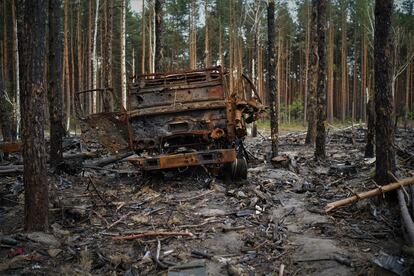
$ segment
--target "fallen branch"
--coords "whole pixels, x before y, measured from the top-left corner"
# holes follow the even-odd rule
[[[63,154],[63,159],[67,160],[70,159],[88,159],[95,158],[99,155],[98,154],[97,152],[79,152],[81,153],[76,153],[72,154],[66,153]]]
[[[182,236],[193,237],[193,234],[189,232],[144,232],[146,233],[135,234],[124,236],[118,236],[111,238],[114,240],[130,240],[143,238],[152,237],[161,237],[178,236]]]
[[[127,214],[123,216],[118,220],[113,223],[106,228],[109,229],[113,227],[121,222],[125,219],[130,215],[132,214],[132,212],[128,212]]]
[[[134,152],[126,152],[128,153],[123,153],[103,158],[92,163],[88,165],[92,167],[103,167],[110,164],[114,163],[120,160],[130,156],[134,154]]]
[[[325,212],[328,212],[336,208],[358,201],[358,200],[370,198],[399,188],[403,186],[406,186],[414,184],[414,177],[410,177],[412,178],[407,178],[400,181],[383,186],[379,187],[375,189],[357,194],[354,195],[354,196],[337,201],[327,204],[325,208]]]

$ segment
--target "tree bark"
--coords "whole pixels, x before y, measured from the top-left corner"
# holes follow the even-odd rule
[[[278,91],[276,91],[275,74],[276,69],[275,58],[274,46],[275,28],[275,0],[269,0],[267,8],[267,16],[268,48],[269,65],[268,78],[269,85],[270,105],[271,110],[270,112],[271,138],[272,158],[278,156],[278,119],[279,103],[277,97]]]
[[[65,99],[66,115],[65,113],[66,119],[66,124],[65,128],[68,133],[70,134],[70,129],[71,107],[71,96],[70,92],[69,67],[69,52],[68,48],[69,20],[69,0],[64,0],[64,73],[65,95]]]
[[[20,136],[20,123],[21,119],[20,110],[20,86],[19,59],[18,42],[17,35],[17,26],[16,9],[16,5],[15,0],[12,0],[12,17],[13,39],[13,68],[15,79],[14,77],[15,85],[15,98],[16,100],[15,105],[15,109],[14,114],[15,112],[16,128],[16,138],[17,140]]]
[[[93,74],[92,89],[96,89],[97,87],[98,68],[97,51],[97,39],[98,25],[99,5],[99,0],[96,0],[95,16],[94,25],[93,43],[92,50],[92,54],[93,64],[92,62],[93,68]],[[93,93],[92,91],[92,113],[96,113],[97,111],[97,95],[95,90]]]
[[[121,27],[120,33],[121,35],[120,39],[121,57],[121,100],[123,108],[127,109],[127,86],[126,65],[126,32],[125,26],[126,14],[126,2],[127,1],[123,0],[121,2],[121,23],[120,21]],[[136,57],[133,57],[133,61],[134,59]],[[134,75],[134,71],[132,74]]]
[[[305,140],[305,144],[314,144],[316,137],[316,103],[316,99],[318,79],[318,52],[317,29],[317,8],[312,1],[311,16],[311,27],[310,31],[311,39],[310,68],[310,72],[309,76],[310,80],[309,82],[308,101],[307,111],[308,113],[307,117],[308,121],[308,127],[307,134]]]
[[[334,25],[332,17],[332,5],[330,5],[329,25],[328,34],[328,62],[327,91],[327,117],[329,121],[333,121],[334,115],[333,101],[334,89],[334,34]]]
[[[163,69],[163,60],[164,58],[163,47],[163,4],[164,0],[155,0],[155,72],[161,72]]]
[[[19,41],[23,44],[21,54],[20,70],[22,79],[21,94],[22,138],[22,149],[24,169],[23,179],[25,192],[25,230],[30,231],[46,231],[48,227],[48,187],[44,130],[45,121],[44,112],[44,108],[46,101],[46,94],[44,81],[46,49],[47,0],[24,1],[24,17],[21,28],[23,32],[19,32]]]
[[[392,85],[391,56],[391,21],[393,5],[393,0],[377,0],[375,4],[375,29],[374,42],[375,72],[375,101],[376,121],[375,125],[376,147],[376,172],[375,179],[378,184],[383,185],[393,181],[389,176],[389,172],[395,172],[394,129],[392,123],[393,103],[391,83]]]
[[[112,0],[105,0],[105,31],[103,53],[103,63],[104,83],[103,85],[105,89],[112,89],[112,70],[111,72],[112,64],[112,27],[113,13]],[[107,91],[102,94],[103,100],[103,111],[108,113],[111,109],[110,97]]]
[[[65,132],[63,124],[63,112],[62,108],[63,104],[63,94],[61,82],[62,68],[62,51],[63,39],[61,30],[62,24],[61,20],[62,16],[61,6],[62,2],[61,0],[49,0],[49,18],[48,22],[49,32],[48,74],[48,91],[49,105],[50,127],[50,161],[51,166],[55,166],[62,162],[62,156],[63,152],[62,145],[62,140]]]
[[[316,137],[315,158],[318,160],[322,160],[326,159],[325,146],[326,135],[325,131],[326,111],[326,7],[327,3],[326,0],[313,0],[313,2],[317,7],[317,27],[318,55],[319,59],[318,68],[318,76],[317,99],[317,133]]]
[[[341,96],[340,100],[341,104],[341,120],[344,121],[347,115],[348,99],[348,77],[347,54],[347,6],[346,8],[347,2],[344,0],[342,0],[342,11],[341,42]]]
[[[311,22],[311,18],[310,13],[311,15],[311,10],[309,2],[309,0],[308,0],[304,3],[306,3],[307,15],[306,38],[305,62],[305,66],[304,91],[304,124],[308,121],[307,117],[308,109],[307,111],[308,103],[308,90],[309,90],[308,86],[309,76],[308,77],[309,71],[310,50],[310,40]]]
[[[208,0],[204,0],[205,7],[205,47],[204,51],[205,59],[204,61],[206,69],[207,68],[211,66],[211,62],[209,48],[209,34],[208,17],[209,17],[208,10]]]

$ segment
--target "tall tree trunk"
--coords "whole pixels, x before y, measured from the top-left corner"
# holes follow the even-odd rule
[[[142,41],[141,52],[141,74],[145,74],[145,69],[146,51],[146,35],[145,28],[146,24],[145,19],[146,14],[145,13],[145,0],[142,0],[142,9],[141,32]]]
[[[342,0],[342,4],[343,6],[342,11],[342,15],[341,38],[341,101],[340,99],[341,105],[341,119],[343,122],[346,118],[348,109],[348,82],[347,49],[347,12],[346,1]]]
[[[66,115],[65,113],[66,119],[66,124],[65,128],[67,133],[70,135],[70,129],[71,109],[71,100],[70,85],[69,72],[70,74],[69,67],[68,39],[69,29],[69,10],[68,3],[69,5],[69,0],[64,0],[64,72],[65,94],[65,99]]]
[[[310,48],[311,18],[311,16],[309,0],[308,0],[304,3],[306,3],[307,13],[307,18],[306,35],[306,39],[305,44],[306,42],[305,59],[305,65],[304,92],[304,125],[307,121],[307,117],[308,109],[307,110],[308,104],[308,90],[309,90],[308,86],[309,76],[308,77],[309,69]]]
[[[271,135],[271,139],[272,157],[278,156],[278,119],[279,103],[277,100],[277,95],[278,91],[276,91],[275,74],[276,69],[274,48],[275,46],[274,42],[275,32],[275,0],[269,0],[267,8],[267,21],[268,43],[269,71],[268,72],[269,92],[270,96],[270,109],[271,107],[270,115]]]
[[[44,81],[46,49],[47,0],[38,0],[36,1],[25,1],[22,31],[19,36],[19,41],[23,44],[21,54],[22,59],[20,70],[22,79],[21,102],[22,128],[22,150],[24,169],[23,178],[25,194],[25,230],[30,231],[46,231],[48,228],[48,186],[44,132],[45,119],[44,107],[46,103],[46,89]]]
[[[307,116],[308,122],[308,126],[307,133],[305,141],[306,144],[314,144],[316,137],[316,124],[317,114],[316,110],[317,106],[317,98],[316,100],[318,81],[318,55],[317,24],[318,16],[317,12],[317,7],[312,0],[311,23],[311,27],[310,31],[311,35],[311,42],[310,65],[310,81],[308,95],[308,106],[307,110],[308,114]]]
[[[317,133],[316,137],[315,158],[318,160],[323,160],[326,158],[325,147],[326,134],[325,132],[326,110],[326,10],[327,0],[313,0],[313,2],[317,7],[317,27],[318,55],[319,59],[318,66],[318,76],[317,99]]]
[[[161,72],[163,69],[164,56],[163,49],[163,4],[164,0],[155,0],[155,72]]]
[[[12,114],[12,105],[6,88],[4,75],[3,72],[4,71],[3,66],[3,62],[0,62],[0,125],[3,138],[3,141],[11,141],[12,139],[12,120],[11,122]],[[1,52],[2,56],[6,54]]]
[[[367,115],[367,134],[366,139],[365,154],[365,158],[373,158],[374,156],[374,151],[375,129],[375,120],[374,99],[374,94],[372,90],[368,88],[368,101],[366,105]],[[373,87],[370,84],[369,87]],[[372,82],[371,80],[368,82]]]
[[[94,24],[93,45],[92,49],[93,67],[93,79],[92,83],[93,85],[92,89],[96,89],[97,87],[98,68],[97,51],[97,39],[98,25],[99,5],[99,0],[95,0],[96,2],[95,17]],[[92,91],[92,113],[96,113],[97,111],[97,95],[96,91]]]
[[[112,70],[111,72],[112,64],[112,27],[113,13],[112,0],[105,0],[105,31],[103,53],[104,51],[103,58],[103,63],[104,85],[104,89],[112,89]],[[103,95],[103,112],[107,112],[111,110],[110,96],[106,91]]]
[[[93,38],[93,33],[92,35],[93,30],[92,23],[93,13],[92,2],[94,1],[89,1],[88,6],[88,32],[87,37],[88,35],[87,44],[87,54],[86,58],[87,62],[86,61],[87,67],[87,82],[86,89],[94,89],[93,83],[93,79],[94,75],[93,76],[94,60],[94,55],[93,57],[94,51],[94,44],[92,40]],[[93,113],[93,93],[87,95],[88,109],[89,113]]]
[[[127,86],[126,65],[126,32],[125,28],[126,12],[126,2],[127,1],[123,0],[121,2],[121,20],[120,25],[121,23],[120,37],[121,59],[121,93],[122,105],[126,110],[127,104]],[[134,76],[134,71],[133,74]]]
[[[206,68],[211,66],[211,62],[209,48],[209,33],[208,20],[209,15],[208,10],[208,0],[204,0],[205,10],[205,47],[204,51],[205,59],[204,61],[205,65]]]
[[[16,138],[17,140],[20,136],[20,123],[21,119],[20,112],[20,86],[19,59],[18,42],[17,33],[17,26],[16,9],[16,5],[15,0],[12,0],[12,17],[13,39],[13,66],[15,86],[15,98],[16,100],[14,108],[15,108],[14,114],[15,112],[16,128]]]
[[[368,68],[367,61],[367,55],[368,57],[367,48],[367,43],[368,45],[367,39],[367,35],[365,29],[363,30],[362,47],[361,68],[361,99],[362,97],[361,106],[361,116],[363,121],[366,121],[366,106],[367,98],[366,94],[367,88],[367,66]]]
[[[376,133],[376,172],[375,179],[378,184],[383,185],[392,181],[388,172],[395,172],[396,167],[395,162],[395,156],[394,145],[395,141],[394,134],[394,129],[392,123],[393,101],[391,83],[392,85],[391,56],[391,21],[393,5],[393,0],[377,0],[375,4],[375,35],[374,41],[375,71],[375,101],[376,121],[375,125]]]
[[[83,75],[82,52],[81,23],[81,1],[79,0],[77,10],[77,60],[77,66],[78,70],[76,70],[77,72],[78,82],[78,86],[77,90],[80,91],[83,89]]]
[[[49,0],[49,18],[48,22],[49,34],[48,72],[48,92],[50,124],[50,162],[51,166],[56,166],[62,162],[62,156],[63,152],[62,147],[62,140],[65,132],[63,124],[63,112],[62,108],[63,104],[63,94],[61,82],[62,71],[62,51],[63,39],[61,31],[62,24],[61,20],[62,16],[61,6],[62,2],[61,0]]]
[[[333,22],[331,12],[332,14],[332,6],[330,5],[329,25],[328,32],[328,61],[327,92],[327,117],[329,121],[333,121],[334,115],[333,117],[333,112],[334,88],[334,24]]]

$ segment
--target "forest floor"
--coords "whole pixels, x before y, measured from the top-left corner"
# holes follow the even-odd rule
[[[404,267],[408,268],[412,260],[407,254],[398,208],[377,199],[361,201],[326,214],[323,209],[327,203],[350,196],[355,192],[368,190],[376,187],[371,178],[375,168],[375,159],[364,159],[365,130],[356,128],[353,140],[351,129],[332,129],[327,135],[327,162],[314,162],[312,147],[304,145],[304,133],[296,131],[281,134],[280,152],[288,157],[283,167],[277,168],[265,161],[271,145],[264,133],[255,138],[247,137],[246,148],[252,155],[248,180],[236,183],[224,183],[201,170],[165,174],[163,178],[147,178],[129,173],[133,168],[124,163],[107,166],[111,171],[86,169],[75,175],[49,175],[52,191],[50,234],[39,233],[25,234],[22,229],[23,213],[23,188],[20,176],[0,177],[0,274],[5,275],[172,275],[384,275],[372,261],[385,253],[405,259]],[[402,148],[414,149],[414,131],[399,130],[396,143]],[[155,232],[175,232],[172,236],[139,238],[131,240],[115,240],[118,236]],[[399,159],[399,167],[406,176],[414,172],[413,160]]]

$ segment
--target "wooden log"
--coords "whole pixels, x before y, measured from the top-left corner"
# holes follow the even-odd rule
[[[64,153],[63,155],[63,159],[67,160],[70,159],[85,159],[96,158],[98,155],[98,153],[94,152],[79,152],[81,153],[68,154]]]
[[[407,178],[394,183],[389,184],[375,189],[357,194],[351,197],[347,198],[327,204],[325,208],[325,212],[328,212],[336,208],[358,201],[358,200],[370,198],[399,188],[402,186],[406,186],[414,184],[414,177],[410,177],[412,178]]]
[[[127,152],[125,153],[118,154],[116,155],[112,155],[108,157],[98,160],[88,165],[96,167],[103,167],[110,164],[114,163],[120,160],[130,156],[134,154],[134,152]]]

